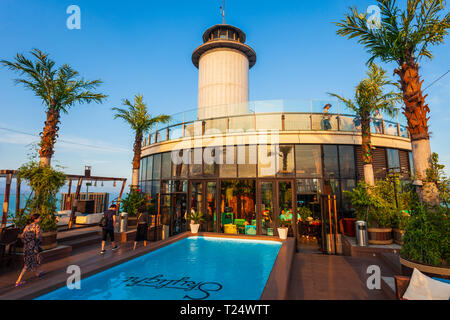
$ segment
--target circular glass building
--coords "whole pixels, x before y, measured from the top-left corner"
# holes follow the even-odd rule
[[[303,225],[307,216],[311,216],[320,225],[325,210],[334,209],[338,218],[352,216],[352,210],[342,193],[355,187],[358,180],[364,180],[359,118],[347,113],[343,106],[334,101],[294,100],[248,101],[248,72],[256,62],[256,52],[245,43],[247,35],[241,30],[231,25],[221,24],[210,28],[203,34],[203,44],[196,48],[192,55],[192,62],[199,70],[197,108],[173,115],[170,123],[156,129],[145,139],[141,155],[140,187],[159,202],[158,209],[164,224],[168,225],[170,235],[188,230],[186,216],[192,209],[203,213],[206,221],[201,224],[201,231],[253,235],[277,235],[277,228],[282,222],[290,225],[290,233],[298,237],[309,227]],[[407,179],[411,170],[411,143],[405,126],[396,120],[378,117],[372,124],[373,163],[375,178],[381,178],[391,171],[401,172]],[[320,234],[307,229],[317,238]]]

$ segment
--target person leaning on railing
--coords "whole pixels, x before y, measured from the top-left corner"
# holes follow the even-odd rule
[[[322,130],[328,130],[332,129],[331,123],[330,122],[331,116],[328,112],[332,105],[331,104],[327,104],[323,107],[322,124]]]

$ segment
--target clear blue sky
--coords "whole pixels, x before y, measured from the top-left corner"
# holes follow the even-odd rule
[[[69,63],[87,79],[100,79],[104,81],[100,91],[108,95],[107,101],[101,105],[94,104],[77,106],[61,117],[60,139],[86,145],[95,145],[97,148],[57,142],[54,159],[69,173],[81,173],[85,164],[93,165],[93,174],[131,177],[131,167],[133,134],[125,123],[113,119],[111,108],[120,105],[122,98],[132,98],[135,93],[142,93],[153,114],[165,113],[170,114],[193,108],[197,102],[197,69],[191,64],[191,53],[202,41],[201,35],[209,27],[222,21],[219,12],[220,0],[175,1],[109,1],[53,0],[31,1],[0,0],[0,59],[12,59],[17,52],[26,53],[35,47],[47,52],[58,64]],[[352,98],[354,86],[364,76],[368,54],[354,41],[337,36],[333,22],[341,19],[350,6],[356,5],[363,11],[375,1],[344,0],[322,1],[297,1],[228,0],[226,4],[227,22],[241,28],[247,35],[247,42],[257,52],[257,62],[250,72],[250,100],[279,99],[327,99],[326,92],[336,92]],[[45,118],[44,108],[38,98],[22,87],[13,85],[14,73],[2,67],[0,71],[0,126],[37,134],[42,130]],[[447,139],[450,135],[448,104],[450,96],[450,74],[427,90],[431,113],[432,149],[440,154],[442,162],[450,166],[450,155]],[[30,143],[40,139],[21,134],[0,130],[0,168],[15,169],[26,161]],[[450,42],[447,36],[447,44],[432,48],[435,58],[422,63],[421,71],[425,87],[450,68]],[[66,7],[76,3],[81,9],[81,30],[68,30],[66,26]],[[394,66],[382,64],[391,74]]]

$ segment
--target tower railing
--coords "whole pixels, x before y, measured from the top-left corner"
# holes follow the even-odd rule
[[[144,140],[143,147],[156,143],[188,137],[230,133],[237,132],[268,131],[272,130],[283,131],[327,131],[352,132],[357,133],[361,131],[361,124],[359,118],[341,105],[338,101],[316,100],[267,100],[263,101],[251,101],[246,103],[215,106],[201,109],[192,109],[172,115],[169,123],[155,127]],[[386,116],[371,120],[371,133],[387,135],[410,138],[405,124],[406,120],[403,115],[398,115],[395,119]],[[323,107],[327,104],[331,104],[330,112],[324,112]]]

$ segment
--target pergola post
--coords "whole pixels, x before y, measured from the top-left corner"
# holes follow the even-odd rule
[[[116,214],[119,211],[120,203],[123,192],[126,185],[126,178],[123,182],[121,190],[118,198],[116,210]]]
[[[6,175],[6,183],[4,200],[3,205],[2,227],[2,228],[6,227],[7,218],[9,206],[10,188],[11,187],[12,173],[11,175],[10,173]]]
[[[20,211],[20,203],[21,197],[20,193],[21,189],[21,180],[20,178],[16,176],[16,205],[15,212],[16,218]]]
[[[79,198],[80,191],[83,179],[83,178],[79,177],[78,182],[74,202],[75,202],[75,206],[73,203],[71,210],[71,214],[70,217],[69,224],[68,228],[71,229],[72,227],[73,222],[75,214],[75,210],[77,209],[77,201]]]
[[[71,208],[70,203],[71,205],[71,189],[72,181],[70,178],[69,181],[68,195],[64,204],[64,210],[67,210]]]

